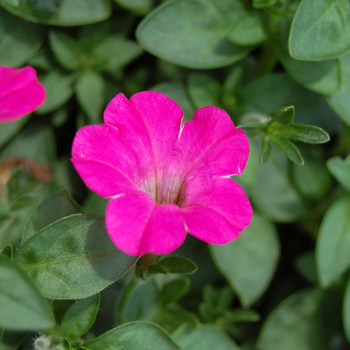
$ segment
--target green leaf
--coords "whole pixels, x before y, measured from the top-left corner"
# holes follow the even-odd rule
[[[35,282],[42,294],[52,299],[75,299],[86,298],[99,292],[123,276],[134,264],[137,258],[123,253],[116,248],[110,239],[105,229],[104,218],[99,216],[83,214],[75,214],[57,221],[42,230],[23,244],[15,255],[15,259]]]
[[[343,122],[350,126],[350,54],[346,54],[338,59],[340,65],[342,85],[340,91],[331,95],[326,96],[326,100],[331,107],[337,114],[341,118]]]
[[[129,64],[141,55],[143,51],[139,45],[133,41],[125,39],[124,37],[118,36],[110,36],[103,40],[94,47],[92,48],[91,55],[95,58],[97,62],[102,62],[100,70],[107,71],[112,73],[116,73],[123,68]]]
[[[196,330],[187,332],[184,334],[175,335],[174,338],[177,343],[181,348],[183,350],[211,350],[215,349],[226,350],[240,350],[241,348],[223,331],[219,328],[213,325],[207,324],[203,324],[198,326]]]
[[[282,107],[280,108],[276,111],[275,112],[273,116],[273,121],[283,124],[289,124],[293,122],[295,111],[295,107],[293,106],[285,106],[287,107]]]
[[[330,138],[327,132],[320,128],[315,126],[304,125],[292,123],[287,125],[283,125],[275,123],[268,129],[274,133],[278,133],[289,139],[300,141],[311,144],[321,144],[329,141]]]
[[[83,205],[83,212],[91,214],[99,215],[104,216],[106,211],[108,200],[99,196],[95,193],[91,191],[90,191],[88,195],[86,200]]]
[[[2,251],[1,254],[2,255],[6,256],[12,260],[13,258],[13,246],[10,244],[6,246],[5,247]]]
[[[243,15],[236,21],[232,27],[228,32],[227,37],[228,40],[235,44],[245,46],[250,46],[257,45],[267,40],[268,36],[266,32],[264,27],[263,18],[260,12],[254,11],[250,11]]]
[[[144,16],[149,12],[151,11],[153,6],[154,0],[114,0],[117,4],[126,9],[139,16]]]
[[[254,185],[257,177],[259,163],[258,162],[258,157],[256,148],[255,144],[251,142],[250,145],[250,151],[248,160],[245,168],[243,172],[240,176],[232,176],[231,179],[237,182],[243,189],[245,193],[249,196]]]
[[[0,345],[1,343],[3,338],[4,330],[5,329],[0,329]]]
[[[180,105],[184,113],[183,123],[184,122],[192,119],[195,111],[195,109],[192,103],[187,94],[186,89],[183,83],[179,82],[164,82],[166,83],[161,83],[154,86],[149,90],[159,92],[173,100]]]
[[[317,273],[316,268],[315,253],[314,251],[309,251],[305,253],[303,253],[296,258],[295,262],[295,266],[300,275],[307,281],[312,284],[317,284],[318,282]]]
[[[258,300],[265,291],[269,285],[276,269],[280,253],[279,241],[276,230],[273,224],[254,212],[251,224],[242,232],[240,237],[233,241],[225,245],[210,245],[210,251],[215,264],[227,279],[238,295],[244,307],[248,307]]]
[[[0,45],[1,49],[0,54],[0,66],[19,67],[26,63],[29,59],[33,57],[35,53],[41,46],[44,40],[43,29],[39,26],[22,20],[12,15],[0,8]]]
[[[188,83],[187,87],[189,95],[196,109],[205,106],[220,106],[221,88],[220,82],[215,79],[209,75],[202,73],[191,73],[188,78]]]
[[[78,41],[74,39],[70,36],[62,32],[56,31],[52,31],[49,35],[49,41],[50,47],[54,54],[56,58],[63,68],[73,71],[79,69],[81,65],[80,58],[82,49],[81,48]]]
[[[345,335],[349,343],[350,341],[350,280],[349,280],[345,293],[343,305],[342,315],[343,321],[343,327],[345,334]]]
[[[271,157],[271,145],[267,138],[266,139],[263,135],[262,138],[262,145],[260,157],[260,165],[264,165],[267,164]]]
[[[249,53],[250,49],[230,43],[226,38],[227,32],[232,24],[245,12],[244,4],[238,0],[224,0],[214,4],[211,0],[174,0],[166,2],[154,10],[139,24],[136,34],[138,41],[143,48],[152,54],[169,62],[189,68],[204,69],[223,67],[238,61]]]
[[[136,350],[153,349],[151,348],[162,350],[181,350],[166,332],[160,326],[149,322],[141,321],[139,322],[134,322],[123,325],[113,329],[92,340],[84,343],[84,348],[88,350],[104,350],[111,349],[116,350],[131,349]]]
[[[162,300],[162,304],[165,305],[176,302],[179,300],[187,293],[190,286],[190,282],[189,278],[184,277],[180,277],[167,283],[163,289],[161,295]]]
[[[145,269],[139,267],[140,273],[145,278],[154,274],[191,274],[197,271],[197,267],[195,263],[190,260],[186,258],[173,256],[163,258]]]
[[[332,185],[332,179],[324,163],[323,159],[309,155],[306,151],[303,152],[304,164],[302,167],[292,164],[292,178],[294,183],[296,187],[300,192],[303,196],[311,200],[316,201],[322,199],[327,193],[330,189]]]
[[[348,268],[350,264],[350,196],[344,196],[333,203],[326,213],[322,221],[316,245],[316,260],[318,276],[322,286],[327,287],[338,277],[342,275]]]
[[[341,70],[339,61],[337,59],[317,62],[303,61],[299,61],[291,57],[286,49],[285,49],[280,45],[274,42],[274,50],[278,59],[281,63],[289,75],[298,83],[308,89],[317,93],[324,94],[330,94],[335,93],[341,89]]]
[[[43,122],[39,123],[32,123],[24,128],[16,137],[3,148],[2,153],[2,157],[20,157],[29,160],[33,160],[39,163],[50,163],[56,159],[55,138],[52,129],[48,125]]]
[[[16,135],[23,127],[28,121],[30,117],[31,116],[27,116],[16,121],[2,124],[0,130],[0,148],[2,147]]]
[[[98,124],[102,122],[102,114],[105,104],[106,84],[103,76],[95,72],[91,71],[79,76],[76,87],[77,98],[80,105],[83,110],[87,115],[89,119],[92,124]]]
[[[81,212],[81,210],[77,204],[71,198],[66,191],[60,191],[47,199],[40,204],[27,223],[23,233],[22,242],[24,242],[42,229],[56,221],[67,216]]]
[[[160,306],[160,293],[154,279],[150,279],[146,281],[134,280],[129,283],[122,296],[119,304],[118,317],[118,323],[125,323],[133,321],[142,320],[153,321],[159,310]]]
[[[53,328],[55,325],[55,319],[49,304],[38,292],[28,277],[13,263],[7,258],[0,256],[0,311],[0,327],[15,330],[40,330]]]
[[[195,314],[191,312],[176,305],[168,305],[162,310],[159,316],[158,321],[159,325],[171,334],[172,334],[178,330],[193,330],[197,328],[200,322]]]
[[[277,163],[272,161],[263,167],[259,167],[257,180],[251,192],[251,198],[256,208],[268,218],[278,222],[293,222],[305,216],[307,212],[307,207],[305,203],[293,186],[287,173],[284,167],[287,160],[287,158],[285,158],[283,166]],[[282,192],[284,196],[280,196]],[[281,156],[285,157],[282,153]]]
[[[51,25],[64,26],[75,26],[84,25],[101,21],[107,19],[111,14],[111,3],[107,0],[71,0],[67,1],[61,0],[49,1],[51,2],[36,0],[22,0],[19,2],[16,0],[0,0],[0,5],[13,14],[29,21]]]
[[[260,316],[256,311],[249,309],[235,309],[229,313],[228,316],[230,322],[235,323],[247,322],[251,323],[253,322],[257,322],[260,320]]]
[[[300,5],[294,18],[290,32],[289,43],[289,49],[292,57],[300,60],[313,61],[319,61],[336,58],[350,49],[350,3],[346,0],[303,0]]]
[[[346,190],[350,191],[350,156],[348,155],[344,160],[339,156],[331,157],[333,158],[328,159],[326,163],[327,167],[330,172],[336,179]]]
[[[46,90],[47,96],[45,103],[35,112],[38,114],[45,114],[53,111],[57,109],[66,103],[70,99],[73,94],[73,87],[72,89],[73,78],[71,75],[67,75],[59,72],[60,71],[52,71],[47,74],[40,80]]]
[[[268,317],[262,329],[257,342],[257,348],[260,350],[293,350],[297,349],[318,350],[324,350],[328,349],[328,345],[337,327],[341,298],[337,293],[325,292],[319,289],[312,290],[306,289],[298,292],[292,295],[278,305]]]
[[[284,136],[272,133],[271,135],[270,133],[268,140],[272,143],[278,148],[292,161],[299,165],[303,165],[304,163],[303,159],[300,154],[300,153],[294,144],[291,142],[285,137]],[[282,129],[283,131],[284,129],[284,125]],[[271,128],[272,130],[272,125]]]
[[[87,333],[94,323],[95,322],[100,303],[100,295],[96,294],[88,298],[79,300],[74,303],[68,310],[65,315],[62,321],[60,329],[62,336],[72,341],[77,339],[81,337],[86,333]]]

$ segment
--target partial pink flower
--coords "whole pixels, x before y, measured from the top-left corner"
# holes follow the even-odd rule
[[[249,142],[243,131],[235,128],[228,114],[217,107],[204,107],[197,110],[192,120],[187,122],[181,127],[183,113],[180,107],[174,101],[159,93],[148,91],[135,94],[129,100],[122,94],[118,94],[108,105],[104,114],[104,125],[85,126],[77,132],[72,149],[72,161],[77,171],[89,188],[104,198],[110,198],[106,212],[106,225],[108,233],[117,247],[127,254],[140,256],[146,253],[167,254],[178,248],[186,239],[186,232],[208,243],[225,244],[238,237],[240,232],[251,223],[252,211],[250,203],[242,188],[229,177],[243,173],[249,154]]]
[[[0,66],[0,123],[16,121],[18,119],[32,112],[44,103],[46,96],[44,88],[38,81],[35,70],[31,66],[19,69]]]

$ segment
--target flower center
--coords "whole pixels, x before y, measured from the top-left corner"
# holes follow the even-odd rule
[[[168,175],[152,181],[142,184],[140,190],[149,194],[154,199],[156,203],[160,205],[175,204],[181,208],[184,203],[186,195],[186,186],[185,182],[182,177],[174,175]]]

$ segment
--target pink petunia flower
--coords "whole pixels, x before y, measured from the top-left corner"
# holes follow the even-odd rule
[[[244,170],[249,154],[249,142],[243,131],[235,128],[228,114],[217,107],[204,107],[197,110],[192,120],[187,122],[181,127],[183,113],[179,105],[160,93],[148,91],[135,94],[129,100],[122,94],[118,94],[108,105],[104,114],[104,125],[85,126],[77,132],[73,143],[72,154],[72,161],[77,171],[89,188],[104,198],[110,198],[106,211],[106,225],[108,233],[116,246],[127,254],[140,256],[146,253],[165,254],[172,252],[184,242],[187,232],[206,242],[216,244],[224,244],[238,237],[240,232],[251,223],[252,210],[249,200],[239,185],[230,179],[230,175],[240,175]]]
[[[0,66],[0,123],[11,122],[16,120],[32,112],[44,103],[46,96],[44,88],[38,81],[35,70],[30,66],[19,69]]]

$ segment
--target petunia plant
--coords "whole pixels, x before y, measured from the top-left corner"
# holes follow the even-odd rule
[[[0,350],[109,350],[113,349],[210,350],[346,350],[350,342],[350,192],[350,4],[348,0],[77,0],[64,1],[0,0]]]

